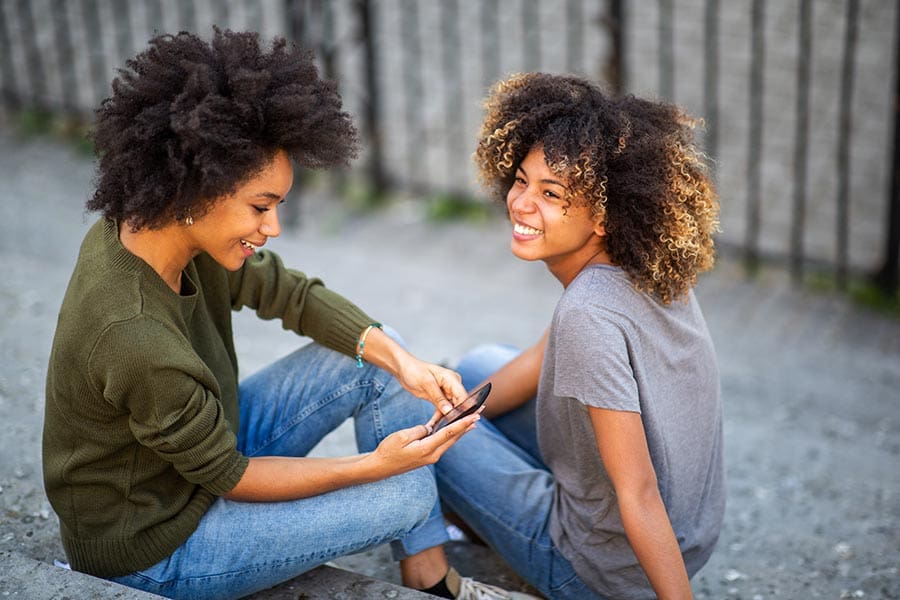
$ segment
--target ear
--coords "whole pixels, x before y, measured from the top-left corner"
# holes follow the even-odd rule
[[[593,231],[598,237],[603,238],[606,236],[605,223],[598,218],[595,221],[593,228]]]

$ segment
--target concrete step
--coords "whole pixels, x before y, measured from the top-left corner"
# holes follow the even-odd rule
[[[79,572],[66,569],[28,557],[16,552],[0,551],[0,597],[27,600],[83,599],[150,600],[163,598],[157,595],[124,586]],[[394,600],[426,600],[432,596],[388,582],[331,566],[320,566],[296,578],[274,587],[249,596],[244,600],[356,600],[362,598],[388,598]]]

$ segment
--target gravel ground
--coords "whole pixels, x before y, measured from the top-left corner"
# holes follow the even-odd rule
[[[724,258],[714,272],[702,278],[698,290],[719,354],[726,413],[725,431],[729,497],[725,527],[716,554],[692,582],[698,598],[900,598],[900,321],[857,307],[843,297],[793,288],[781,272],[769,271],[749,282],[736,265]],[[508,256],[505,225],[498,219],[475,224],[436,225],[427,221],[416,201],[399,202],[382,211],[360,216],[310,197],[302,199],[299,226],[271,244],[290,264],[316,275],[401,332],[414,352],[429,360],[452,360],[473,345],[487,340],[529,345],[545,327],[559,290],[542,266],[521,263]],[[45,562],[63,557],[54,515],[43,493],[40,474],[40,437],[46,362],[59,305],[82,235],[94,218],[81,212],[92,182],[91,160],[49,140],[20,140],[0,128],[0,246],[4,254],[0,292],[0,415],[0,551],[14,551]],[[296,347],[298,338],[245,312],[237,314],[235,328],[243,374],[248,374]],[[395,582],[399,575],[381,549],[341,561],[343,566]],[[509,577],[484,550],[457,543],[451,556],[475,570],[491,568],[495,580]],[[322,454],[352,452],[352,438],[346,425],[325,440],[318,450]]]

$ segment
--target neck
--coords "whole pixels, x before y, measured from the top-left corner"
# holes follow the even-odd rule
[[[610,265],[614,264],[603,248],[596,250],[591,254],[586,257],[582,257],[578,260],[571,260],[564,264],[552,265],[548,263],[548,269],[562,284],[565,289],[586,267],[595,264],[605,264]]]
[[[143,260],[154,269],[172,290],[176,293],[181,293],[181,279],[183,271],[193,256],[187,243],[181,225],[169,225],[159,229],[145,229],[134,231],[126,224],[119,224],[119,238],[123,246],[130,252]]]

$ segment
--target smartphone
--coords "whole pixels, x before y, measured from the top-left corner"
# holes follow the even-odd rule
[[[464,401],[457,405],[441,418],[435,425],[432,432],[433,433],[454,422],[477,411],[484,403],[488,396],[491,390],[491,383],[488,382],[470,394]]]

